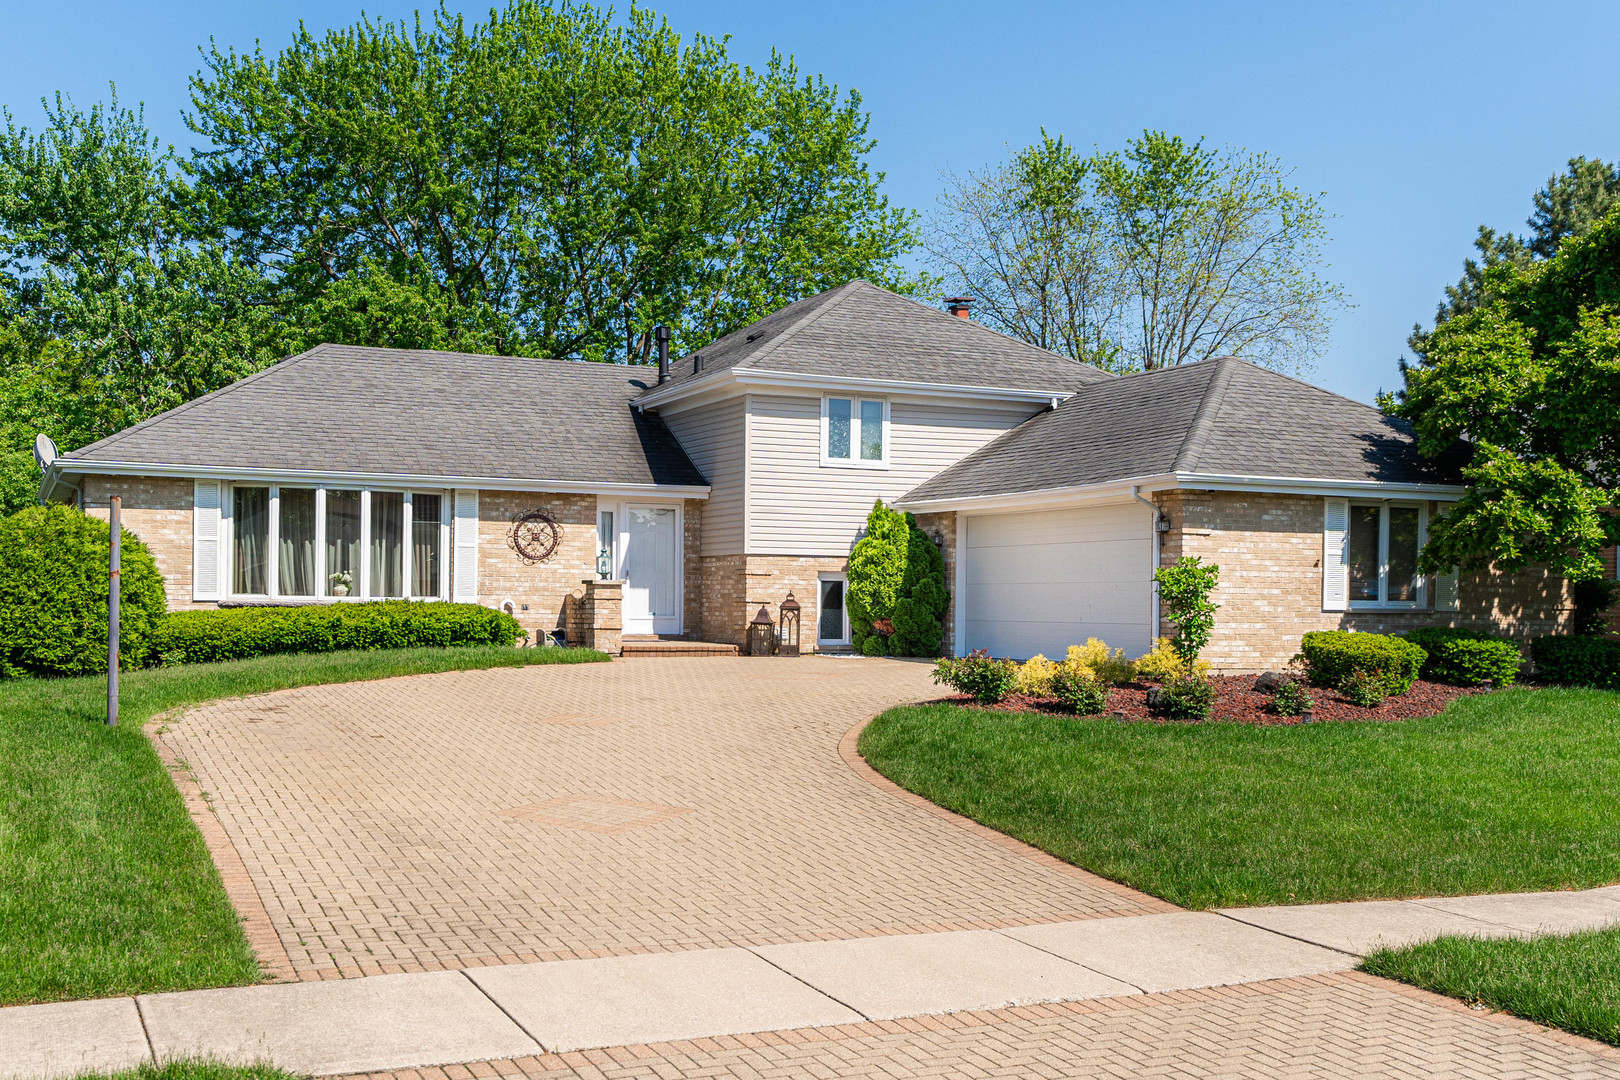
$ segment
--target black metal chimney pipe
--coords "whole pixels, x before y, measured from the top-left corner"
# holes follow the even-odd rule
[[[657,343],[658,361],[658,380],[660,384],[667,380],[669,375],[669,344],[671,336],[670,328],[666,325],[661,324],[654,327],[654,335]]]

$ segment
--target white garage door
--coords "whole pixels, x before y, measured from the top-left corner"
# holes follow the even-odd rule
[[[1097,637],[1135,657],[1149,650],[1151,611],[1151,517],[1147,507],[1134,503],[1082,509],[978,516],[966,518],[965,593],[966,647],[972,649],[986,648],[994,656],[1024,659],[1037,653],[1060,658],[1068,646]]]

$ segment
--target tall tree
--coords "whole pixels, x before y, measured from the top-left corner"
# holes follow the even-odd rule
[[[1155,131],[1130,141],[1123,150],[1085,157],[1043,132],[1043,142],[1016,152],[1008,164],[978,175],[948,176],[946,192],[925,233],[925,243],[947,284],[986,298],[984,319],[999,330],[1117,371],[1151,369],[1231,353],[1280,369],[1307,368],[1325,345],[1331,310],[1345,302],[1342,288],[1319,277],[1316,270],[1326,233],[1320,200],[1287,184],[1289,173],[1271,156],[1239,150],[1218,151]]]
[[[776,56],[757,73],[729,60],[723,43],[698,35],[687,43],[651,12],[633,7],[623,26],[586,4],[515,0],[473,26],[441,6],[428,24],[362,23],[318,38],[303,29],[278,56],[211,51],[193,85],[192,127],[205,144],[189,161],[209,222],[272,273],[291,307],[313,305],[332,285],[360,272],[445,296],[425,298],[497,351],[604,359],[643,358],[653,323],[670,323],[682,348],[695,347],[782,304],[856,276],[905,285],[897,257],[913,243],[912,216],[889,206],[865,158],[872,146],[859,96],[799,74],[791,60]]]
[[[59,96],[47,109],[46,126],[36,133],[16,124],[8,112],[0,144],[0,435],[6,478],[0,482],[6,509],[28,485],[21,474],[35,475],[28,447],[37,431],[48,430],[64,448],[75,448],[248,374],[279,354],[276,319],[264,302],[261,271],[191,230],[185,210],[188,193],[171,154],[150,137],[139,111],[120,108],[114,95],[110,106],[81,110]]]
[[[1495,565],[1510,571],[1541,562],[1579,582],[1602,574],[1601,549],[1620,540],[1620,520],[1608,511],[1620,496],[1620,287],[1620,207],[1616,207],[1581,238],[1564,238],[1549,257],[1520,264],[1505,260],[1482,272],[1479,302],[1446,318],[1427,337],[1418,363],[1405,366],[1405,387],[1385,405],[1413,423],[1423,453],[1438,456],[1462,442],[1473,451],[1464,473],[1469,489],[1449,513],[1431,524],[1421,563],[1425,571]]]
[[[1463,275],[1455,285],[1445,287],[1446,298],[1436,309],[1435,326],[1476,307],[1488,299],[1485,292],[1487,271],[1504,263],[1523,269],[1536,259],[1550,259],[1564,239],[1584,237],[1620,200],[1620,165],[1579,156],[1569,159],[1565,173],[1550,176],[1546,184],[1533,195],[1528,235],[1522,236],[1481,225],[1474,242],[1477,258],[1465,258]],[[1414,353],[1422,356],[1428,332],[1415,324],[1407,343]]]

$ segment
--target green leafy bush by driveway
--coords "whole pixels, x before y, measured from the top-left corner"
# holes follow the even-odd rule
[[[1301,648],[1313,685],[1341,690],[1353,683],[1359,687],[1373,676],[1385,696],[1395,696],[1406,692],[1417,678],[1427,657],[1425,650],[1418,645],[1393,636],[1345,631],[1315,631],[1304,634]]]
[[[1457,685],[1477,685],[1489,681],[1500,688],[1516,682],[1521,659],[1519,646],[1510,640],[1467,628],[1427,627],[1407,632],[1405,640],[1422,648],[1428,655],[1421,672],[1426,679]]]
[[[0,520],[0,678],[89,674],[106,669],[110,539],[109,524],[68,506],[30,507]],[[163,581],[146,546],[132,534],[122,531],[120,666],[137,668],[148,660],[152,650],[154,626],[164,617],[166,602]]]
[[[878,499],[867,519],[865,533],[849,555],[847,600],[854,648],[866,655],[938,656],[943,636],[943,619],[950,597],[945,585],[943,557],[934,541],[917,526],[913,516],[890,509]]]
[[[425,647],[513,645],[524,633],[513,616],[478,605],[403,600],[285,607],[255,607],[175,612],[163,617],[153,637],[154,655],[164,663],[204,663],[280,654]]]
[[[1018,665],[1011,660],[991,658],[987,651],[981,649],[959,658],[942,658],[936,662],[933,676],[934,682],[948,685],[962,693],[968,694],[980,703],[991,704],[1001,701],[1018,687]]]
[[[1580,636],[1551,636],[1532,640],[1531,650],[1539,680],[1556,684],[1620,690],[1620,641],[1612,638]]]

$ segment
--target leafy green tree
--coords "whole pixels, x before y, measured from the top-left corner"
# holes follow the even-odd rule
[[[1428,336],[1419,362],[1404,368],[1405,388],[1386,405],[1413,423],[1422,452],[1431,457],[1454,452],[1460,442],[1473,453],[1463,472],[1469,490],[1448,514],[1433,522],[1419,564],[1428,573],[1455,566],[1477,570],[1493,563],[1510,572],[1538,562],[1579,582],[1602,574],[1601,549],[1620,540],[1620,524],[1611,512],[1620,475],[1620,299],[1620,207],[1616,207],[1583,237],[1563,239],[1551,256],[1519,266],[1505,260],[1484,272],[1482,302],[1441,322]]]
[[[1008,165],[978,175],[948,176],[940,210],[929,222],[924,241],[947,285],[975,293],[987,324],[1025,340],[1113,370],[1148,370],[1231,353],[1280,369],[1307,368],[1325,345],[1331,311],[1344,303],[1343,289],[1316,274],[1326,230],[1320,199],[1288,184],[1289,172],[1271,156],[1239,150],[1218,151],[1151,130],[1118,151],[1083,157],[1057,137],[1016,152]]]
[[[1527,236],[1498,232],[1486,226],[1480,226],[1474,245],[1478,258],[1465,259],[1463,276],[1456,285],[1446,287],[1446,300],[1437,307],[1435,325],[1475,308],[1486,300],[1486,272],[1504,263],[1523,269],[1535,260],[1550,258],[1564,239],[1586,236],[1620,199],[1620,166],[1579,156],[1569,159],[1565,173],[1551,176],[1544,187],[1532,196],[1533,211],[1527,222],[1530,231]],[[1427,332],[1415,325],[1407,343],[1414,353],[1423,355]]]
[[[943,634],[942,620],[950,598],[945,586],[943,557],[934,541],[917,526],[914,516],[890,509],[878,500],[869,514],[865,533],[852,550],[848,565],[846,598],[855,648],[869,655],[938,656]]]
[[[470,25],[444,7],[412,26],[367,20],[319,38],[303,29],[279,55],[212,50],[194,81],[191,126],[204,144],[188,161],[208,222],[271,272],[294,310],[316,303],[334,284],[362,273],[375,288],[378,272],[421,295],[423,308],[440,314],[451,338],[469,332],[495,351],[593,359],[644,359],[655,322],[673,326],[679,349],[694,348],[789,301],[859,276],[905,287],[896,258],[913,243],[912,216],[889,206],[865,158],[872,146],[859,96],[799,74],[792,61],[776,55],[761,72],[731,62],[722,42],[697,35],[687,42],[645,9],[633,8],[622,25],[590,5],[513,0],[483,23]]]
[[[1154,577],[1166,618],[1177,627],[1177,634],[1171,643],[1176,654],[1191,669],[1201,651],[1211,640],[1214,624],[1214,614],[1218,607],[1209,600],[1219,580],[1219,566],[1202,562],[1201,557],[1184,557],[1172,566],[1155,569]]]

